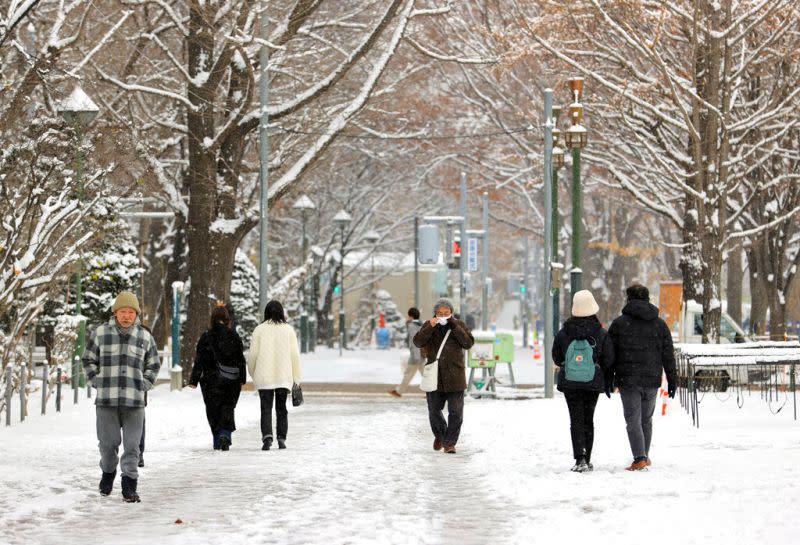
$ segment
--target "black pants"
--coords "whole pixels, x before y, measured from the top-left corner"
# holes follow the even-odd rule
[[[599,394],[598,392],[576,391],[565,391],[564,394],[568,407],[570,418],[573,455],[576,460],[581,457],[585,457],[588,463],[591,459],[594,434],[593,417]]]
[[[201,382],[201,389],[205,405],[207,419],[212,433],[216,437],[221,434],[230,438],[230,433],[236,430],[234,413],[240,394],[242,385],[237,381],[232,381],[221,379],[213,379],[207,382]]]
[[[142,433],[141,438],[139,443],[140,455],[144,452],[145,448],[145,424],[146,422],[143,416]],[[144,393],[145,407],[147,407],[148,399],[148,394],[147,392]]]
[[[441,440],[444,446],[455,446],[458,440],[463,420],[464,398],[464,391],[448,392],[433,391],[426,393],[430,425],[435,438]],[[442,413],[446,402],[449,410],[447,422]]]
[[[273,399],[277,418],[277,438],[281,440],[285,440],[288,432],[288,412],[286,407],[286,403],[289,390],[285,388],[279,388],[275,389],[269,389],[259,390],[261,413],[261,423],[262,441],[268,437],[273,438],[272,416]]]

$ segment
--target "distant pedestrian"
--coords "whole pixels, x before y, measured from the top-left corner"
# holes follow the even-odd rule
[[[267,303],[264,313],[265,321],[255,328],[252,336],[248,358],[248,368],[254,384],[259,393],[261,405],[261,420],[262,450],[270,450],[273,441],[272,408],[274,403],[277,420],[277,440],[279,449],[285,449],[288,429],[288,412],[286,406],[286,401],[293,384],[300,384],[301,376],[300,358],[296,334],[293,327],[287,323],[283,306],[277,300],[272,300]]]
[[[118,463],[122,473],[122,494],[125,502],[139,502],[140,498],[137,492],[139,451],[144,418],[145,393],[155,385],[160,365],[156,343],[151,334],[140,325],[139,318],[141,311],[135,294],[124,291],[118,294],[112,307],[113,316],[108,323],[98,326],[88,340],[82,361],[88,378],[96,389],[96,425],[101,457],[100,464],[102,476],[99,486],[100,493],[105,496],[111,493]],[[119,445],[123,444],[123,456],[118,458]]]
[[[246,382],[246,371],[242,340],[234,329],[229,313],[225,305],[218,303],[211,313],[209,329],[202,334],[197,344],[196,354],[189,383],[189,388],[196,388],[200,384],[206,411],[207,420],[213,437],[213,448],[217,450],[228,451],[232,443],[232,433],[236,430],[235,419],[235,410],[242,387]]]
[[[657,392],[662,382],[662,371],[666,374],[669,398],[674,397],[677,387],[677,377],[671,332],[668,326],[658,315],[658,308],[649,302],[649,291],[645,286],[634,284],[626,289],[627,303],[622,311],[622,315],[614,320],[608,331],[613,343],[615,359],[614,372],[614,383],[620,390],[630,447],[634,458],[628,470],[640,470],[652,465],[649,456],[652,433],[652,418],[656,403]]]
[[[582,290],[574,294],[572,309],[572,317],[565,321],[562,328],[555,337],[552,350],[553,362],[559,367],[557,389],[563,393],[569,410],[572,446],[575,463],[571,470],[578,472],[592,471],[593,467],[591,460],[594,435],[593,417],[599,394],[604,391],[610,398],[614,351],[611,340],[597,317],[599,307],[590,291]]]
[[[433,448],[438,451],[443,448],[445,453],[456,453],[456,446],[463,421],[464,395],[467,387],[466,380],[464,350],[471,348],[474,343],[474,338],[464,322],[453,317],[454,309],[450,300],[442,298],[434,306],[434,316],[422,326],[413,339],[414,344],[425,351],[428,363],[435,361],[440,348],[444,342],[438,362],[438,375],[437,390],[426,393],[430,425],[434,436]],[[446,421],[442,413],[446,402],[448,407],[448,418]]]
[[[401,397],[403,393],[417,372],[422,373],[425,363],[420,350],[413,342],[416,333],[422,328],[423,324],[420,319],[420,311],[414,307],[408,309],[408,318],[406,322],[406,343],[409,349],[409,354],[401,383],[394,389],[388,391],[389,394],[395,397]]]
[[[140,468],[145,466],[143,455],[145,448],[146,424],[146,414],[145,414],[142,421],[142,432],[139,444],[139,458],[137,466]],[[152,334],[152,330],[149,326],[142,322],[141,325],[146,331]],[[145,413],[148,403],[148,394],[146,391],[144,395],[144,399]]]

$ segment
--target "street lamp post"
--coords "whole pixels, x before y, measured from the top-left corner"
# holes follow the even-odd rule
[[[572,269],[570,273],[571,297],[582,288],[581,247],[581,223],[582,191],[580,175],[581,151],[587,144],[587,131],[583,123],[583,107],[581,103],[584,79],[576,77],[569,80],[569,87],[574,101],[569,105],[569,110],[571,125],[566,131],[565,140],[566,146],[572,150],[572,230]]]
[[[61,104],[58,110],[67,123],[74,127],[78,141],[76,161],[76,184],[78,192],[78,198],[82,200],[83,192],[82,181],[83,159],[81,148],[81,143],[84,129],[93,121],[99,112],[99,108],[80,87],[76,86],[70,95]],[[78,403],[79,376],[82,372],[81,360],[85,345],[86,323],[82,315],[82,259],[78,259],[75,281],[76,293],[76,315],[79,320],[79,327],[72,367],[72,386],[74,393],[74,403]]]
[[[565,155],[564,151],[560,146],[560,139],[563,133],[558,127],[561,108],[554,106],[552,109],[552,122],[553,126],[552,133],[553,142],[552,155],[552,189],[551,224],[552,228],[551,249],[552,261],[559,262],[559,253],[558,249],[560,227],[559,223],[558,190],[558,171],[565,165]],[[553,307],[553,328],[554,332],[560,330],[560,291],[559,284],[555,283],[552,287],[551,292]]]
[[[376,326],[376,314],[377,308],[376,287],[374,261],[375,245],[380,239],[380,234],[373,230],[371,230],[363,235],[363,239],[371,246],[371,301],[371,338],[374,337]]]
[[[554,214],[552,197],[553,181],[552,177],[553,171],[552,164],[553,136],[552,89],[548,88],[544,90],[544,183],[545,223],[544,235],[545,239],[544,248],[544,263],[549,274],[544,275],[542,284],[544,299],[544,354],[545,358],[544,389],[546,398],[553,398],[553,362],[551,352],[554,334],[553,319],[553,299],[549,297],[556,282],[555,269],[555,257],[552,253],[552,243],[553,229],[551,223]]]
[[[319,270],[319,266],[324,256],[324,252],[317,246],[315,245],[311,247],[311,251],[313,262],[313,274],[311,279],[309,309],[311,312],[309,319],[309,351],[314,353],[319,334],[318,327],[318,321],[317,317],[318,313],[319,289],[319,276],[317,273]]]
[[[300,211],[302,224],[302,254],[301,261],[304,266],[307,265],[308,255],[306,232],[306,226],[308,213],[316,208],[315,204],[311,200],[308,196],[303,195],[293,204],[293,209]],[[300,323],[301,353],[306,353],[308,350],[309,341],[307,287],[308,275],[307,273],[301,287],[301,308]]]
[[[344,306],[345,302],[344,279],[344,261],[345,229],[348,224],[352,221],[352,217],[343,208],[334,216],[333,221],[340,227],[340,255],[341,259],[340,266],[340,304],[339,323],[340,333],[339,354],[342,355],[342,350],[346,348],[346,327],[345,310]]]

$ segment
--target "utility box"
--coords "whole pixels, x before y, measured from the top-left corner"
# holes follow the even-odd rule
[[[512,333],[497,333],[496,336],[494,348],[494,354],[496,362],[499,362],[512,364],[514,361],[514,341]]]
[[[468,366],[470,370],[467,393],[473,397],[496,397],[494,370],[496,364],[495,351],[496,336],[494,332],[473,330],[472,334],[475,342],[468,353]],[[480,377],[475,377],[476,370],[480,370]]]
[[[490,331],[473,331],[474,344],[469,351],[468,367],[473,368],[493,368],[496,362],[495,355],[496,334]]]
[[[512,333],[496,333],[496,338],[494,348],[495,364],[502,363],[508,364],[510,379],[510,386],[516,387],[515,379],[513,371],[513,365],[515,352],[514,339]]]

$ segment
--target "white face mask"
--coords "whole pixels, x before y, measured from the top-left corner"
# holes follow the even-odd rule
[[[449,318],[450,317],[437,317],[437,323],[440,325],[445,325],[447,322]]]

